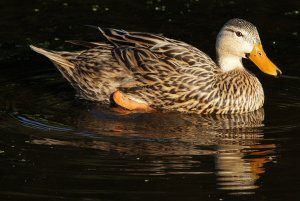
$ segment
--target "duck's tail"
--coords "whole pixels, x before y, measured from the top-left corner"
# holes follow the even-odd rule
[[[61,73],[70,83],[73,87],[76,87],[76,81],[74,81],[76,72],[75,73],[76,70],[75,65],[71,62],[68,60],[75,57],[76,53],[63,52],[59,52],[48,50],[43,49],[32,45],[30,45],[30,48],[34,51],[45,56],[50,59],[57,68]]]
[[[30,44],[30,48],[34,51],[47,57],[48,58],[57,65],[64,68],[65,69],[70,69],[74,68],[74,66],[71,62],[70,63],[64,55],[63,57],[63,53],[47,50],[31,45]]]

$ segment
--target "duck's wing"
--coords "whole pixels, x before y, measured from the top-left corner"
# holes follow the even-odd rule
[[[138,103],[142,103],[150,106],[154,108],[171,109],[179,110],[182,109],[189,110],[189,108],[195,108],[195,104],[199,103],[199,100],[205,96],[207,92],[211,91],[213,84],[215,75],[210,66],[206,63],[207,69],[204,64],[199,68],[192,68],[184,58],[178,58],[163,56],[154,53],[149,49],[142,47],[116,47],[113,51],[114,57],[117,59],[118,63],[122,65],[131,71],[135,80],[139,85],[127,87],[120,86],[119,89],[126,94],[123,95],[129,100],[133,100]]]
[[[150,85],[156,82],[160,82],[160,79],[164,76],[169,76],[173,74],[178,74],[179,66],[175,63],[168,59],[164,57],[160,57],[152,52],[148,49],[143,47],[129,47],[123,46],[125,47],[118,47],[113,50],[113,54],[119,63],[124,66],[132,72],[133,72],[136,79],[137,80],[145,85]]]
[[[129,32],[122,30],[107,28],[99,28],[99,29],[106,39],[112,43],[117,47],[122,47],[124,50],[124,47],[140,47],[144,48],[148,50],[159,58],[167,58],[168,60],[172,60],[172,62],[177,63],[182,66],[200,68],[200,70],[206,70],[210,71],[218,68],[214,61],[206,54],[200,50],[186,43],[164,37],[165,36],[150,33],[138,32]]]
[[[209,82],[213,80],[214,76],[218,70],[216,65],[206,54],[194,47],[185,43],[160,36],[146,33],[128,32],[122,30],[106,29],[102,32],[108,39],[111,42],[117,47],[113,49],[113,54],[119,63],[131,71],[139,85],[135,87],[127,87],[120,89],[128,95],[131,99],[140,100],[152,106],[167,108],[176,107],[182,100],[197,96],[200,88],[209,87]]]

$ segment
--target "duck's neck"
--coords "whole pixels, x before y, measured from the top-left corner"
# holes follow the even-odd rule
[[[217,63],[224,72],[227,72],[236,69],[244,69],[242,62],[242,58],[235,56],[231,55],[227,55],[221,54],[223,55],[217,55]]]

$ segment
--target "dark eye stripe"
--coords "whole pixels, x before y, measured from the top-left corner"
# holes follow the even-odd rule
[[[234,31],[233,29],[227,28],[224,30],[235,33],[238,37],[242,37],[244,35],[242,33],[238,31]]]
[[[235,31],[233,29],[227,28],[224,30],[235,33]]]

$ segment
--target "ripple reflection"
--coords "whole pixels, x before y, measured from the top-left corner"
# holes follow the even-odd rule
[[[134,157],[129,166],[122,164],[122,171],[127,175],[153,175],[186,174],[201,175],[206,174],[215,175],[218,188],[222,190],[227,190],[235,194],[253,193],[259,186],[257,181],[265,171],[264,165],[274,160],[276,145],[265,143],[263,129],[264,113],[263,109],[251,113],[231,115],[207,115],[203,116],[172,113],[136,114],[122,115],[103,107],[94,106],[86,110],[82,110],[68,124],[74,128],[73,137],[63,138],[49,133],[45,136],[38,136],[30,142],[36,144],[70,146],[100,150],[110,153],[117,153]],[[19,121],[24,125],[37,129],[47,130],[47,126],[56,132],[70,132],[70,128],[61,128],[43,123],[18,116]],[[213,156],[214,163],[205,156]],[[215,165],[211,166],[206,164],[210,162]],[[80,164],[85,163],[80,159]],[[79,161],[71,161],[75,164]]]

